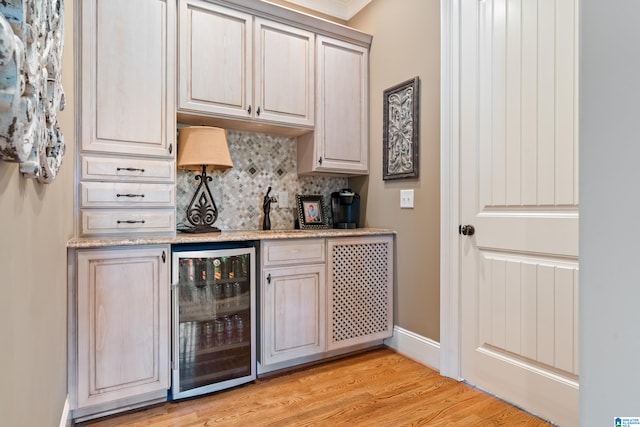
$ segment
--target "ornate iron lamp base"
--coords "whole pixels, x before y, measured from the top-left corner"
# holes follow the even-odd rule
[[[214,226],[200,225],[202,226],[186,227],[181,227],[176,230],[182,233],[203,233],[216,232],[220,232],[222,231],[218,228]]]
[[[205,165],[203,165],[201,174],[195,176],[195,179],[200,181],[195,193],[187,209],[187,214],[186,218],[190,225],[178,229],[179,232],[192,233],[221,232],[221,230],[213,225],[218,216],[217,208],[208,185],[208,182],[213,180],[207,174]]]

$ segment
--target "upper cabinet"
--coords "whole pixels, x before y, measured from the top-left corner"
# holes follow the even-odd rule
[[[88,0],[80,2],[82,20],[81,27],[81,93],[82,129],[81,149],[88,152],[116,153],[149,156],[172,157],[175,137],[175,69],[174,50],[175,6],[171,0]]]
[[[362,46],[323,36],[317,36],[317,70],[316,115],[315,132],[298,137],[298,173],[303,174],[321,172],[341,173],[355,175],[368,174],[368,49]]]
[[[78,111],[81,139],[77,163],[78,167],[76,231],[79,236],[152,235],[175,235],[175,159],[176,120],[175,105],[175,43],[176,11],[175,0],[84,0],[78,3],[80,20],[78,43],[79,59],[77,73],[81,90],[81,107]]]
[[[252,99],[253,84],[252,59],[252,16],[242,12],[201,1],[179,1],[178,18],[178,111],[205,114],[214,114],[232,117],[249,118]]]
[[[178,112],[187,115],[207,116],[234,121],[274,124],[309,130],[314,126],[314,87],[315,35],[311,32],[255,16],[242,11],[199,0],[180,0],[179,5],[179,57]]]
[[[265,120],[300,126],[313,127],[314,123],[314,110],[315,38],[314,33],[256,17],[255,22],[254,66],[255,82],[255,117]]]

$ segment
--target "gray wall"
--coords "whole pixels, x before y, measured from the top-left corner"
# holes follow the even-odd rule
[[[73,234],[74,151],[73,0],[66,0],[64,4],[65,12],[64,21],[63,85],[67,98],[66,108],[58,116],[65,139],[67,150],[61,169],[54,183],[46,185],[21,177],[18,164],[0,162],[0,306],[0,426],[59,426],[67,392],[66,366],[67,322],[66,242]]]
[[[637,225],[640,211],[640,45],[640,3],[636,0],[581,0],[580,117],[581,216],[580,225],[580,425],[587,427],[613,426],[614,416],[640,416],[640,367],[640,278],[639,259],[640,229]]]
[[[370,58],[370,175],[365,178],[349,179],[349,185],[363,196],[367,226],[391,228],[397,230],[396,249],[397,272],[394,299],[394,324],[425,337],[440,341],[440,255],[440,4],[439,0],[374,0],[350,21],[349,25],[373,35]],[[382,181],[383,90],[416,76],[420,77],[420,110],[419,178]],[[400,189],[414,189],[415,209],[399,209]]]

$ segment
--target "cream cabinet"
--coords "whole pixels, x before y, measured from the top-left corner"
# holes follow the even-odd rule
[[[261,365],[271,365],[325,352],[325,300],[326,296],[325,263],[325,244],[324,239],[265,241],[262,246],[261,322]]]
[[[76,278],[70,306],[71,320],[70,359],[76,362],[69,365],[71,392],[75,397],[73,416],[76,420],[90,418],[152,402],[166,400],[166,394],[169,387],[169,366],[170,308],[169,301],[170,247],[166,245],[91,249],[78,249],[75,253]]]
[[[181,121],[189,122],[189,115],[206,116],[228,120],[271,123],[295,127],[312,128],[314,123],[314,83],[315,37],[314,33],[237,10],[201,0],[179,0],[178,111]],[[229,121],[222,121],[222,125],[229,125]]]
[[[259,373],[265,373],[323,359],[380,343],[393,334],[393,235],[275,240],[262,242],[261,251],[262,274],[260,300],[260,360]]]
[[[317,56],[316,121],[314,132],[298,137],[298,173],[305,174],[320,172],[338,173],[352,175],[368,174],[368,148],[369,144],[368,119],[369,92],[368,81],[368,49],[362,46],[323,36],[317,36],[316,48]]]
[[[267,365],[321,353],[325,350],[325,313],[323,309],[325,305],[325,264],[303,266],[291,267],[275,267],[265,269],[262,299],[265,308],[263,333],[261,337],[265,344],[263,349],[261,362]]]
[[[81,104],[82,116],[81,149],[86,152],[117,153],[172,158],[176,130],[175,123],[174,76],[175,2],[170,0],[84,0],[79,3],[82,18],[80,38],[81,50]]]
[[[393,332],[393,235],[370,237],[356,237],[327,239],[328,302],[327,307],[329,324],[327,334],[327,351],[336,350],[391,337]]]
[[[77,192],[77,234],[83,236],[143,235],[157,234],[175,235],[175,148],[176,130],[175,107],[175,2],[171,0],[87,0],[78,3],[81,17],[78,43],[80,47],[78,75],[81,83],[81,107],[79,111],[81,133],[78,163],[80,171]]]

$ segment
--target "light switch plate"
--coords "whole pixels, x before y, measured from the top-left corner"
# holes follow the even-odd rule
[[[281,208],[289,208],[289,201],[288,192],[278,192],[278,198],[277,196],[278,202],[278,207]]]
[[[414,190],[412,189],[409,189],[405,190],[400,190],[400,208],[414,208]]]

